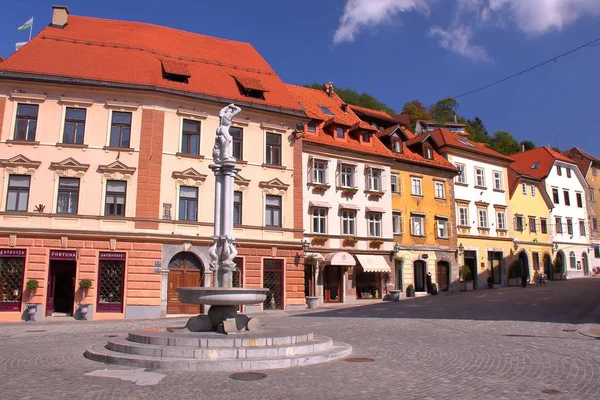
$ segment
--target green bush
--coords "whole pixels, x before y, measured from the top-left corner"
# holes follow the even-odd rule
[[[411,291],[414,290],[414,286],[411,284],[410,283],[407,287],[407,291]]]
[[[473,279],[471,271],[469,267],[465,265],[464,265],[460,267],[459,272],[460,278],[464,281],[470,281]]]
[[[33,291],[38,289],[39,287],[39,281],[36,279],[29,279],[26,284],[26,289],[30,291]]]
[[[89,279],[81,279],[79,282],[79,288],[82,289],[87,289],[91,288],[92,284],[92,281]]]
[[[553,261],[553,271],[556,273],[563,273],[564,269],[564,263],[562,258],[560,257],[556,257]]]

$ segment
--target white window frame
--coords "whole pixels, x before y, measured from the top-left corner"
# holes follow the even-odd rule
[[[493,171],[494,181],[494,189],[497,190],[503,190],[503,176],[501,171]]]
[[[327,225],[328,209],[321,207],[312,207],[311,212],[311,232],[318,234],[327,234]],[[319,229],[315,229],[315,225],[316,223]],[[322,232],[321,230],[322,227]]]
[[[326,185],[328,181],[327,176],[328,168],[328,162],[324,160],[317,159],[313,159],[312,164],[312,170],[311,175],[312,183]]]
[[[418,177],[411,177],[411,195],[416,196],[421,196],[423,195],[422,186],[422,178]]]
[[[367,170],[367,190],[374,192],[383,192],[383,170],[378,168],[368,167]]]
[[[445,199],[445,183],[440,181],[434,181],[434,186],[435,198],[438,199]]]
[[[476,187],[485,187],[485,168],[475,167],[475,181]]]
[[[468,207],[463,205],[459,205],[458,208],[458,213],[459,225],[462,226],[469,226],[469,211]],[[461,212],[461,210],[464,210],[464,215]],[[463,219],[464,216],[464,220]]]
[[[349,164],[341,163],[339,167],[340,178],[340,187],[347,188],[354,188],[356,187],[355,176],[356,170],[356,166]],[[351,184],[350,185],[344,184],[344,175],[348,176]]]
[[[488,212],[487,209],[482,208],[478,208],[478,227],[481,228],[485,228],[485,229],[489,228]]]
[[[425,217],[422,215],[411,214],[411,234],[412,236],[421,237],[425,237]],[[418,227],[420,229],[415,229]]]
[[[343,209],[341,212],[342,231],[342,235],[347,236],[356,236],[356,217],[357,213],[355,210]],[[345,223],[347,223],[348,228],[348,232],[345,231]]]
[[[596,189],[592,188],[590,190],[590,200],[591,202],[595,202],[596,201],[595,198],[595,190]]]
[[[459,174],[456,176],[455,181],[456,183],[467,184],[468,184],[467,180],[466,171],[466,165],[464,164],[459,163],[455,164],[455,165],[458,170],[459,170]]]
[[[436,220],[436,233],[438,238],[444,239],[448,239],[449,237],[449,222],[447,218],[443,218],[437,217]]]
[[[528,194],[527,185],[526,183],[522,183],[521,185],[522,189],[522,193],[523,195],[527,195]]]
[[[536,196],[536,189],[535,185],[531,184],[533,185],[530,185],[530,188],[531,196]]]
[[[498,210],[496,211],[497,229],[500,230],[506,230],[506,214],[504,210]]]
[[[367,229],[369,237],[382,237],[382,232],[381,228],[382,220],[382,214],[378,212],[367,212]]]
[[[397,194],[400,193],[399,184],[399,175],[397,174],[391,174],[390,179],[390,187],[392,192]]]
[[[393,234],[396,235],[402,235],[403,231],[402,214],[400,211],[394,211],[392,214],[392,220]]]

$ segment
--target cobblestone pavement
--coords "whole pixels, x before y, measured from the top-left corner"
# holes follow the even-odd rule
[[[354,348],[353,356],[374,358],[375,362],[355,363],[340,361],[294,369],[265,371],[269,377],[255,382],[234,381],[225,373],[160,372],[167,375],[155,385],[141,386],[127,380],[83,375],[94,371],[127,369],[86,360],[82,354],[88,345],[105,342],[108,335],[123,335],[133,328],[182,325],[183,319],[128,321],[88,321],[0,324],[0,399],[366,399],[600,399],[600,344],[598,340],[578,333],[578,327],[600,322],[600,279],[582,279],[551,283],[539,287],[494,289],[421,298],[392,303],[382,303],[322,312],[262,314],[261,319],[265,325],[281,327],[311,327],[315,332],[351,344]]]

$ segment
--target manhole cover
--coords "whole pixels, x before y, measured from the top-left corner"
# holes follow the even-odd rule
[[[25,332],[31,333],[35,333],[46,332],[46,330],[29,330]]]
[[[235,373],[230,375],[229,378],[236,380],[247,381],[254,381],[263,379],[267,377],[267,375],[263,373],[253,372],[243,372],[239,373]]]
[[[372,358],[362,357],[348,357],[341,360],[348,362],[360,363],[363,362],[373,362],[376,360]]]
[[[112,338],[119,336],[117,335],[105,335],[105,337]]]
[[[561,394],[562,392],[556,389],[542,389],[541,392],[547,394]]]

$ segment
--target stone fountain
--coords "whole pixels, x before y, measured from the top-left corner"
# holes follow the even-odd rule
[[[237,270],[234,260],[237,254],[233,236],[233,188],[234,176],[239,170],[232,155],[232,138],[228,131],[233,119],[242,110],[231,103],[220,111],[220,122],[213,150],[213,163],[209,167],[215,174],[215,207],[213,244],[210,248],[210,269],[213,273],[213,287],[187,287],[177,288],[179,300],[184,303],[210,306],[208,313],[190,318],[184,328],[149,329],[130,332],[127,338],[112,339],[106,344],[97,345],[87,349],[84,356],[93,360],[114,364],[156,369],[204,371],[232,371],[283,368],[319,363],[343,357],[351,353],[352,347],[344,343],[334,342],[331,338],[313,335],[311,331],[283,329],[265,329],[258,320],[238,313],[239,306],[264,303],[269,289],[265,288],[246,288],[232,287],[232,273]]]

